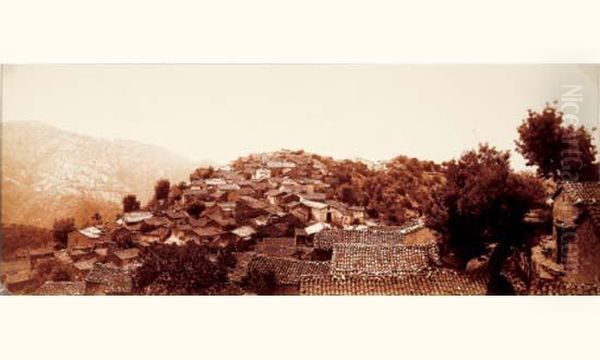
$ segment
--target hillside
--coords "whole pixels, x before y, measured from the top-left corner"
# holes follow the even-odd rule
[[[198,165],[158,147],[129,141],[98,139],[65,131],[40,122],[7,122],[2,124],[2,222],[26,224],[47,227],[51,225],[55,218],[71,216],[81,223],[97,210],[106,218],[111,217],[119,210],[122,197],[128,193],[134,193],[144,202],[150,199],[155,180],[163,177],[178,181],[186,179],[190,169]]]
[[[249,176],[253,170],[259,168],[261,162],[270,161],[291,162],[297,166],[285,173],[285,176],[295,179],[309,178],[319,180],[329,185],[327,196],[351,205],[363,206],[371,217],[390,224],[401,224],[412,218],[422,216],[427,205],[435,200],[432,197],[433,190],[443,185],[445,181],[441,165],[430,161],[425,161],[401,155],[386,162],[373,162],[359,159],[351,160],[338,160],[331,157],[308,153],[301,150],[295,151],[286,150],[277,152],[257,154],[241,157],[232,164],[237,171],[250,170]],[[273,174],[281,175],[281,171],[277,171]]]

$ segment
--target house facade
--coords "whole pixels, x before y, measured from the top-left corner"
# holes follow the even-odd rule
[[[563,265],[566,278],[569,282],[584,283],[600,283],[600,182],[583,182],[581,183],[564,183],[559,186],[554,196],[553,209],[553,239],[556,245],[555,259],[557,263]]]

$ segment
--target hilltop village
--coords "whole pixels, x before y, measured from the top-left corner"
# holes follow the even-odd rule
[[[166,187],[165,194],[142,208],[134,199],[116,220],[95,219],[92,224],[69,232],[65,246],[61,249],[49,248],[31,249],[19,252],[14,259],[3,263],[3,281],[11,292],[47,295],[83,295],[170,294],[169,290],[155,284],[136,284],[136,274],[145,272],[146,251],[159,243],[180,249],[191,245],[200,246],[208,262],[221,265],[221,286],[205,293],[221,294],[362,295],[485,295],[488,291],[488,273],[477,263],[485,258],[473,260],[464,271],[449,266],[441,260],[439,235],[426,226],[426,219],[419,213],[398,225],[370,216],[366,208],[341,201],[339,194],[331,189],[330,168],[319,158],[306,153],[282,150],[274,153],[256,154],[241,158],[230,165],[216,169],[199,169],[190,175],[190,181]],[[535,269],[527,269],[542,275],[536,286],[521,293],[596,293],[598,287],[572,285],[569,289],[555,280],[565,274],[565,259],[558,259],[550,238],[534,251],[537,255]],[[505,275],[518,285],[524,265],[515,262]],[[600,192],[586,189],[565,191],[575,197],[600,198]],[[154,272],[166,269],[168,259],[157,259]],[[367,168],[374,169],[387,165],[376,163],[364,163]],[[598,274],[598,269],[590,265],[589,274],[592,278]]]

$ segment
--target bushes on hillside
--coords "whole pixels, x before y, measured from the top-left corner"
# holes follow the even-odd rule
[[[55,220],[53,227],[52,233],[55,240],[59,245],[59,246],[63,248],[67,246],[68,238],[68,234],[76,230],[74,218],[67,218],[65,219],[61,219]]]
[[[253,269],[246,274],[242,280],[242,284],[243,288],[247,290],[255,293],[259,295],[272,295],[277,287],[277,283],[275,274],[271,271],[262,272],[255,269]]]
[[[221,258],[224,254],[212,255],[206,247],[193,242],[189,242],[181,246],[155,243],[143,250],[141,257],[142,265],[134,275],[134,282],[139,292],[150,294],[208,294],[214,289],[225,285],[227,281],[227,266],[231,260]]]
[[[127,194],[123,199],[123,212],[126,212],[125,213],[134,211],[139,210],[141,205],[139,200],[138,202],[136,195],[132,194]]]
[[[27,249],[52,247],[55,245],[53,236],[50,230],[27,225],[18,225],[14,224],[8,225],[2,224],[2,239],[1,243],[2,247],[2,259],[9,259],[14,258],[16,251],[20,249]]]

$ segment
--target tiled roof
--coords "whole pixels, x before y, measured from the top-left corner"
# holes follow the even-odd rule
[[[4,275],[2,276],[4,277],[3,282],[7,285],[12,285],[16,284],[23,283],[30,281],[34,278],[34,271],[28,270],[25,270],[21,271]]]
[[[214,227],[195,227],[193,230],[194,233],[201,237],[212,237],[220,235],[224,233],[224,231]]]
[[[264,256],[255,256],[250,262],[248,266],[248,271],[255,270],[265,272],[272,271],[275,275],[278,284],[283,285],[298,285],[302,276],[321,276],[328,275],[330,270],[329,262],[304,261],[293,259],[268,257]]]
[[[296,164],[292,162],[284,161],[268,161],[266,165],[270,168],[292,168],[296,167]]]
[[[162,226],[168,226],[172,224],[170,220],[168,218],[160,216],[159,216],[143,220],[148,225],[157,227]]]
[[[82,271],[88,271],[92,269],[97,260],[96,258],[91,258],[93,259],[88,259],[79,261],[74,263],[73,266],[79,270]]]
[[[343,211],[347,210],[348,206],[344,203],[334,200],[327,200],[326,202],[329,206],[340,210]]]
[[[207,218],[213,221],[219,225],[219,226],[223,227],[231,225],[235,225],[235,221],[236,220],[231,217],[226,215],[222,216],[218,214],[212,214],[210,213],[206,215],[206,219]]]
[[[242,226],[231,231],[233,234],[241,238],[243,238],[251,236],[255,234],[256,230],[250,226]]]
[[[327,199],[327,195],[324,193],[304,193],[300,195],[303,196],[301,197],[308,200],[319,201],[323,201]]]
[[[578,284],[559,281],[537,280],[532,283],[529,289],[529,295],[600,295],[600,284]]]
[[[301,200],[300,198],[300,203],[310,208],[320,210],[327,208],[328,205],[324,203],[315,201],[309,200],[302,198]]]
[[[303,277],[300,282],[300,295],[485,295],[487,291],[487,277],[483,274],[467,274],[445,269],[438,269],[428,272],[397,277],[348,277],[341,279],[329,276],[315,277]]]
[[[0,273],[4,274],[9,273],[14,273],[31,269],[31,263],[29,259],[22,259],[24,260],[8,261],[0,261],[0,267],[1,271]]]
[[[119,251],[114,253],[115,256],[121,260],[128,260],[133,259],[139,256],[140,252],[140,250],[136,248],[129,248],[131,249],[127,249]]]
[[[153,217],[153,214],[149,212],[143,211],[137,211],[133,212],[129,212],[123,215],[123,219],[125,223],[137,223],[149,218]]]
[[[315,248],[326,249],[332,249],[335,244],[355,244],[374,245],[378,244],[385,245],[397,245],[402,243],[404,237],[399,228],[386,228],[372,229],[370,228],[365,230],[351,230],[331,229],[322,231],[315,236],[314,244]]]
[[[92,226],[81,229],[78,232],[85,236],[89,238],[93,238],[94,239],[98,238],[102,235],[102,231],[96,227]]]
[[[596,203],[600,203],[600,182],[565,182],[559,186],[576,202],[581,202],[587,204]]]
[[[240,199],[241,200],[248,206],[254,209],[263,209],[269,206],[270,206],[270,204],[264,201],[259,200],[254,198],[250,196],[241,196]]]
[[[338,244],[334,246],[331,263],[331,270],[333,275],[394,275],[422,271],[440,263],[436,244],[424,245],[413,245],[409,246],[401,245],[374,245],[352,244]]]
[[[50,248],[36,248],[38,249],[34,249],[30,250],[29,255],[31,257],[40,257],[53,256],[55,250]]]
[[[310,225],[303,229],[307,235],[317,234],[321,232],[326,229],[330,229],[331,227],[329,224],[321,222]]]
[[[403,243],[407,245],[416,244],[426,244],[435,242],[437,237],[435,232],[429,228],[425,227],[420,228],[409,232],[405,235]]]
[[[226,191],[240,190],[240,186],[236,184],[222,184],[224,185],[220,185],[217,187],[221,190]]]
[[[35,295],[84,295],[85,293],[86,285],[84,281],[72,282],[67,281],[61,282],[47,281],[35,291]]]
[[[205,179],[204,182],[205,184],[213,186],[224,185],[227,183],[225,179],[219,178],[211,178],[209,179]]]
[[[61,263],[68,264],[74,263],[72,259],[66,250],[61,250],[54,253],[54,257]]]
[[[265,192],[264,196],[267,197],[273,197],[285,194],[286,193],[278,189],[272,189],[274,190],[270,190],[266,192]]]
[[[192,197],[193,196],[201,196],[205,194],[206,194],[206,192],[205,190],[197,189],[187,189],[183,191],[183,195]]]
[[[125,271],[116,267],[106,264],[96,263],[94,267],[86,277],[86,282],[93,284],[106,285],[106,292],[112,294],[122,294],[131,292],[132,286],[132,279]]]
[[[563,189],[574,202],[575,204],[583,206],[585,210],[589,215],[595,231],[596,235],[600,237],[600,182],[566,182],[560,185],[560,188]]]
[[[168,218],[173,220],[184,219],[188,217],[188,215],[183,211],[177,211],[169,209],[169,210],[166,211],[165,214]]]

